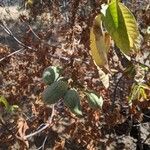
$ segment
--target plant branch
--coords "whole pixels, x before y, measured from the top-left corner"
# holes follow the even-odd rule
[[[45,144],[48,137],[49,136],[46,136],[42,144],[37,150],[42,150],[40,149],[44,150]]]
[[[0,21],[0,25],[8,35],[9,35],[20,45],[28,49],[33,50],[33,48],[29,46],[26,45],[17,38],[16,38],[9,28],[6,26],[4,22]]]
[[[50,126],[52,126],[52,121],[55,114],[55,109],[53,104],[52,108],[52,112],[50,117],[48,121],[49,122],[45,124],[45,126],[38,130],[33,133],[30,134],[25,136],[24,138],[25,140],[38,134],[49,127]]]
[[[0,25],[4,30],[6,33],[12,37],[13,37],[13,38],[17,43],[25,48],[32,50],[36,50],[35,49],[31,47],[26,45],[17,38],[16,38],[9,28],[4,24],[5,23],[0,20]],[[47,44],[52,47],[61,48],[58,46],[51,45],[41,39],[33,30],[29,24],[28,26],[29,28],[34,35],[36,37],[40,40],[45,44]],[[50,56],[56,59],[64,60],[65,61],[69,61],[70,59],[71,58],[63,57],[61,55],[61,57],[54,55],[49,54]],[[18,50],[0,59],[0,63],[1,62],[7,58],[12,56],[17,53],[23,50],[24,49],[19,49],[21,50]],[[80,59],[76,58],[75,57],[75,61],[81,61]],[[84,60],[83,62],[88,64],[88,61]]]
[[[37,39],[41,41],[42,43],[47,45],[51,47],[58,48],[62,48],[60,46],[56,45],[51,45],[45,41],[43,40],[38,36],[30,25],[26,23],[29,28],[29,29]]]
[[[14,52],[13,52],[6,56],[0,59],[0,62],[7,58],[11,57],[13,55],[22,51],[23,50],[25,49],[22,48],[18,50]]]
[[[120,78],[119,77],[117,84],[116,82],[115,88],[113,93],[113,97],[112,102],[111,111],[113,112],[115,104],[117,92],[117,88],[121,80],[124,76],[124,73],[123,73]]]

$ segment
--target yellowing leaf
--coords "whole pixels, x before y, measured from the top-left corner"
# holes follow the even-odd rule
[[[90,32],[90,40],[91,44],[90,42],[91,54],[93,59],[96,65],[103,69],[104,72],[109,72],[108,62],[107,55],[110,44],[110,36],[108,34],[104,34],[102,27],[101,14],[100,14],[96,16],[95,19],[93,23],[93,25]]]
[[[131,86],[131,91],[128,99],[130,104],[132,104],[132,101],[136,100],[141,101],[147,100],[147,95],[148,97],[146,90],[148,90],[149,92],[150,89],[148,85],[142,83],[138,83],[137,85],[137,83],[133,83],[132,88]]]
[[[109,87],[109,74],[104,73],[101,69],[98,68],[98,71],[100,79],[102,83],[106,89]]]
[[[34,1],[32,0],[27,0],[27,3],[26,1],[27,5],[31,5],[29,6],[33,5]]]
[[[109,34],[106,32],[105,31],[104,38],[104,39],[106,47],[106,53],[108,54],[111,42],[111,38]]]
[[[108,6],[108,7],[105,14],[104,12],[102,18],[104,22],[106,28],[109,33],[114,41],[115,41],[116,45],[121,49],[124,54],[129,55],[138,51],[140,46],[140,35],[139,33],[137,24],[135,19],[133,15],[128,8],[121,3],[116,1],[117,0],[113,0]]]

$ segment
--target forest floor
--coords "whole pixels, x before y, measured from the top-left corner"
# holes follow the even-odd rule
[[[83,21],[75,21],[74,25],[71,29],[63,18],[52,18],[47,14],[43,14],[34,20],[27,21],[28,17],[25,11],[16,11],[16,7],[12,7],[5,15],[4,9],[0,8],[0,13],[3,13],[4,21],[0,29],[0,95],[4,95],[10,105],[16,105],[20,107],[14,112],[9,112],[2,106],[0,106],[0,150],[22,150],[26,149],[33,150],[52,150],[101,150],[146,150],[150,149],[150,105],[149,101],[139,102],[140,111],[136,107],[130,108],[127,103],[126,98],[133,81],[126,76],[122,77],[118,84],[118,80],[122,74],[117,72],[111,78],[109,89],[105,89],[99,79],[98,73],[89,53],[89,28],[86,19]],[[63,76],[68,77],[72,79],[70,86],[79,89],[83,86],[87,86],[91,89],[101,94],[104,98],[104,104],[101,111],[96,111],[89,108],[85,97],[81,94],[82,99],[83,117],[79,119],[72,114],[64,105],[61,100],[53,107],[44,104],[41,95],[46,85],[42,82],[42,75],[45,68],[49,66],[57,66],[63,67]],[[150,26],[150,8],[144,12],[144,9],[147,8],[147,4],[143,5],[139,10],[135,3],[134,6],[129,8],[134,12],[142,32],[147,29],[148,25]],[[114,70],[121,70],[120,64],[115,59],[119,60],[114,52],[112,47],[109,55],[112,66]],[[144,39],[142,47],[142,51],[148,52],[150,48],[149,41]],[[150,58],[148,58],[146,53],[143,59],[149,65]],[[111,112],[112,104],[115,95],[115,108]],[[46,126],[46,128],[40,132],[39,131]],[[31,133],[39,132],[34,135]]]

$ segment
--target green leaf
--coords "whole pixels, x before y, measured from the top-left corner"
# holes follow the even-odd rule
[[[145,99],[143,100],[147,99],[147,95],[145,90],[150,90],[150,87],[149,89],[148,85],[142,83],[138,84],[137,83],[133,83],[131,90],[131,92],[128,99],[130,104],[131,103],[133,102],[131,101],[137,100],[141,101],[141,100]]]
[[[19,109],[19,106],[17,105],[14,105],[10,106],[9,112],[13,113],[14,112]]]
[[[9,105],[8,101],[6,100],[4,96],[0,96],[0,104],[1,102],[4,106],[7,112],[12,113],[19,108],[17,105]]]
[[[81,117],[83,115],[81,109],[82,108],[76,107],[74,109],[70,109],[72,113],[74,113],[76,116]],[[80,105],[80,107],[81,107],[81,106]]]
[[[90,92],[92,93],[87,93],[86,91],[85,95],[86,94],[89,106],[92,108],[97,109],[98,108],[102,108],[103,102],[103,98],[101,96],[99,97],[94,93]]]
[[[131,92],[128,99],[129,103],[133,103],[131,102],[135,100],[138,98],[138,94],[140,89],[140,86],[138,84],[134,83],[133,84],[131,90]]]
[[[68,90],[64,97],[64,102],[66,106],[70,109],[70,111],[79,117],[80,116],[82,116],[82,114],[80,102],[80,98],[78,93],[76,89],[73,88],[73,89]]]
[[[116,1],[112,1],[108,6],[107,10],[105,15],[104,13],[102,19],[107,30],[116,44],[121,50],[124,54],[129,55],[139,50],[140,38],[139,40],[140,35],[139,33],[137,24],[135,19],[133,15],[128,8],[121,3]]]
[[[150,34],[150,26],[148,26],[147,30],[147,34]]]
[[[8,102],[7,101],[4,96],[0,96],[0,103],[2,103],[5,107],[6,110],[8,110],[10,106]]]
[[[147,84],[143,84],[143,83],[139,86],[142,88],[148,90],[150,90],[150,88]]]
[[[147,99],[147,95],[144,89],[142,88],[140,88],[140,95],[145,99]]]
[[[46,68],[43,73],[42,78],[45,84],[50,85],[51,84],[58,79],[60,72],[61,69],[58,67],[52,66],[47,68]]]

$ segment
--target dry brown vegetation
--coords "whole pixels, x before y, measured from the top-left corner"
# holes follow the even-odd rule
[[[111,68],[116,71],[111,78],[109,88],[106,90],[99,79],[98,72],[89,53],[89,32],[94,17],[99,11],[99,6],[106,1],[88,0],[80,0],[73,1],[61,0],[63,1],[56,0],[52,1],[45,0],[30,7],[28,4],[26,13],[21,13],[17,19],[13,20],[13,15],[10,20],[4,18],[0,20],[1,29],[0,38],[0,94],[4,96],[10,105],[17,105],[20,107],[14,112],[8,112],[3,105],[0,105],[0,149],[38,149],[42,150],[47,149],[62,150],[60,149],[73,150],[95,150],[100,149],[105,150],[109,149],[144,150],[150,149],[150,141],[149,137],[150,133],[150,105],[149,101],[150,97],[149,91],[147,91],[147,100],[143,101],[135,101],[132,107],[128,106],[127,98],[129,95],[133,81],[133,77],[129,74],[125,74],[123,70],[126,68],[126,60],[119,58],[117,53],[113,51],[116,47],[112,47],[109,53],[109,61]],[[52,107],[45,104],[41,98],[41,94],[44,89],[45,85],[42,80],[42,74],[45,68],[54,65],[61,66],[63,69],[62,75],[69,79],[69,86],[77,88],[79,92],[84,86],[97,92],[103,97],[104,101],[102,110],[93,110],[88,105],[85,97],[80,93],[83,115],[80,119],[75,116],[66,108],[61,100]],[[126,3],[137,18],[141,32],[143,37],[143,41],[141,50],[144,55],[143,61],[149,65],[150,53],[149,54],[150,45],[150,41],[144,31],[150,24],[150,8],[148,3],[133,1],[129,1],[132,3]],[[145,76],[150,87],[150,76],[148,71]],[[39,132],[34,135],[31,134]]]

